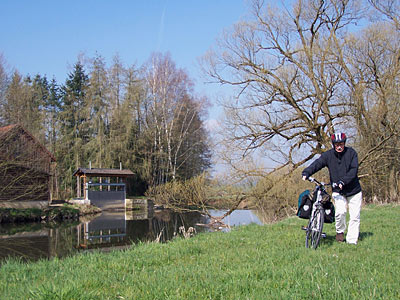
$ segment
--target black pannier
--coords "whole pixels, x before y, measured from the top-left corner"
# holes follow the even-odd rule
[[[309,190],[306,190],[299,195],[297,216],[304,219],[309,219],[312,210],[312,206],[315,201],[316,193],[312,196]],[[330,195],[326,192],[322,194],[322,200],[324,211],[324,223],[331,223],[335,222],[335,208],[333,204],[330,200]]]
[[[300,194],[298,200],[298,208],[297,215],[299,218],[308,219],[310,217],[312,209],[312,204],[313,204],[311,196],[309,190],[306,190]]]
[[[335,209],[334,204],[330,201],[327,202],[323,204],[324,210],[324,223],[331,223],[335,222]]]
[[[332,202],[331,201],[331,196],[325,191],[323,191],[321,197],[322,195],[322,202],[324,210],[324,223],[331,223],[335,222],[335,208]]]

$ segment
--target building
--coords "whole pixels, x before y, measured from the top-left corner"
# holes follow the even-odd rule
[[[91,204],[99,207],[103,209],[117,209],[121,208],[125,209],[126,203],[126,183],[124,182],[126,178],[134,176],[134,174],[131,170],[125,169],[124,170],[121,165],[120,169],[92,168],[78,168],[73,175],[77,177],[77,197],[83,199]]]
[[[18,124],[0,127],[0,206],[13,207],[25,207],[21,204],[27,204],[27,207],[31,207],[48,205],[52,198],[55,162],[55,157],[30,133]]]

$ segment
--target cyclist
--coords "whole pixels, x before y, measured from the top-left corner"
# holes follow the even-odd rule
[[[325,152],[309,166],[303,170],[302,175],[303,181],[324,167],[328,168],[332,185],[332,197],[335,203],[336,233],[336,240],[339,242],[344,242],[344,233],[346,229],[346,222],[347,206],[348,204],[350,219],[346,239],[346,243],[356,245],[358,241],[360,222],[360,215],[362,199],[362,191],[358,176],[358,157],[357,153],[353,148],[345,146],[346,138],[345,133],[336,133],[331,135],[331,139],[333,148]]]

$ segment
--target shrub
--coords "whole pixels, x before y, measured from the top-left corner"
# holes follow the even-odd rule
[[[178,208],[201,207],[207,207],[208,203],[207,196],[207,183],[206,176],[207,175],[203,174],[182,182],[177,180],[165,183],[165,184],[150,188],[149,188],[145,196],[153,198],[156,203],[165,205],[169,207]]]

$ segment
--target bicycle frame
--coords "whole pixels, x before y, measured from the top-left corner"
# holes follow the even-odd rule
[[[324,223],[324,210],[322,200],[322,192],[325,192],[325,186],[330,185],[318,181],[312,177],[309,177],[309,181],[316,184],[315,190],[314,188],[314,193],[317,193],[312,209],[307,228],[306,229],[306,240],[305,244],[306,248],[310,248],[316,249],[318,246],[322,235],[322,231]]]

